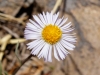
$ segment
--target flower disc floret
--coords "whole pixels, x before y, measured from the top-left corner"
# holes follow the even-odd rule
[[[42,36],[45,41],[51,44],[54,44],[59,41],[62,35],[62,32],[58,26],[50,24],[50,25],[45,26],[42,32]]]

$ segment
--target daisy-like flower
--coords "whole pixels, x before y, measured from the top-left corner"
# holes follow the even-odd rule
[[[52,60],[52,50],[54,54],[54,56],[57,60],[61,60],[65,59],[65,58],[69,52],[66,50],[73,50],[75,48],[74,44],[76,41],[75,36],[71,33],[73,30],[73,28],[71,28],[71,22],[70,22],[66,24],[67,18],[66,19],[62,18],[58,18],[59,14],[60,13],[55,14],[47,12],[46,11],[46,15],[43,11],[43,14],[39,14],[38,16],[34,15],[33,17],[35,21],[31,20],[32,19],[28,20],[31,22],[28,22],[26,27],[25,30],[24,35],[25,33],[25,37],[27,40],[31,40],[33,41],[27,44],[28,48],[29,49],[31,50],[31,54],[33,55],[37,55],[39,59],[40,58],[44,58],[46,62],[47,61],[51,62]]]

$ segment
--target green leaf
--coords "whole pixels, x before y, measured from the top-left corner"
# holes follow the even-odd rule
[[[20,59],[19,58],[19,53],[18,49],[19,45],[19,41],[16,45],[15,54],[21,66],[22,63]]]
[[[2,75],[2,70],[3,72],[2,68],[2,65],[0,60],[0,75]]]
[[[4,75],[8,75],[9,74],[5,71],[4,70]]]

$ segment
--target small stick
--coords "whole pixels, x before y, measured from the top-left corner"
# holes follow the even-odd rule
[[[19,38],[19,36],[7,27],[5,26],[0,26],[2,28],[8,32],[10,34],[16,38]]]
[[[52,8],[52,13],[56,13],[56,12],[62,1],[63,0],[57,0],[57,1],[53,9]]]
[[[23,23],[24,18],[16,18],[12,16],[6,14],[0,13],[0,18],[2,19],[9,20],[13,20],[17,21],[17,22],[22,24],[25,25],[24,21]]]
[[[1,39],[0,40],[1,47],[0,50],[1,51],[0,54],[0,61],[1,61],[4,54],[4,50],[5,50],[8,43],[13,44],[15,44],[19,42],[19,43],[27,41],[24,39],[11,39],[12,36],[9,34],[5,36]]]
[[[21,67],[20,65],[17,69],[12,75],[16,75],[16,74],[19,70],[25,63],[26,62],[33,56],[34,57],[36,56],[30,55],[22,62]]]
[[[1,61],[4,54],[3,50],[4,52],[5,49],[7,44],[11,37],[11,35],[9,34],[5,36],[1,41],[2,45],[1,46],[0,51],[3,51],[1,52],[0,53],[0,61]]]

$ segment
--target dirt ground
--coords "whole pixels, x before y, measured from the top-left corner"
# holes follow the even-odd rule
[[[66,58],[65,60],[59,61],[58,61],[54,58],[53,57],[53,62],[44,62],[44,60],[42,59],[38,59],[37,57],[33,57],[23,64],[17,73],[16,72],[20,66],[20,61],[23,62],[30,54],[30,50],[28,50],[26,44],[30,41],[26,41],[24,38],[24,31],[26,24],[29,20],[29,19],[33,19],[32,16],[32,15],[36,15],[43,12],[51,12],[55,5],[58,0],[0,0],[0,62],[1,60],[0,67],[0,75],[100,75],[100,0],[62,0],[62,1],[56,10],[56,12],[60,12],[60,17],[65,16],[63,17],[70,18],[67,20],[72,22],[74,27],[75,27],[75,32],[77,37],[77,41],[75,50],[74,51],[70,51],[70,53]],[[18,51],[16,55],[16,45],[18,45],[16,41],[19,41]],[[2,65],[2,70],[1,68]]]

